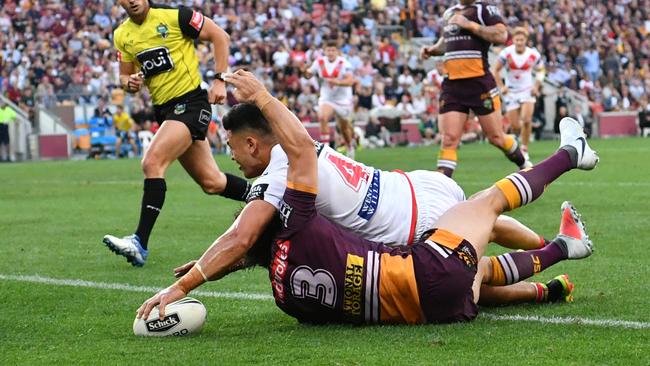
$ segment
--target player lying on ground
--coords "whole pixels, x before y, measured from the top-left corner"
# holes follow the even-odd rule
[[[288,109],[264,90],[237,81],[244,72],[239,71],[232,78],[237,99],[254,101],[264,113],[288,156],[287,187],[280,210],[280,226],[271,245],[270,261],[266,263],[276,303],[282,310],[301,321],[367,323],[438,323],[470,320],[476,317],[481,284],[502,284],[522,280],[564,259],[580,259],[592,254],[592,245],[575,210],[569,209],[573,223],[543,249],[520,253],[509,253],[503,260],[482,258],[488,243],[494,223],[500,214],[529,203],[541,196],[545,187],[565,172],[575,168],[591,170],[599,160],[586,142],[580,126],[574,119],[564,119],[561,124],[561,149],[534,168],[512,174],[464,202],[459,203],[441,216],[427,240],[414,245],[393,248],[363,239],[333,223],[316,212],[315,204],[318,182],[317,154],[312,148],[313,143],[303,126]],[[153,306],[160,305],[160,317],[164,317],[164,305],[184,297],[190,291],[218,275],[213,266],[215,257],[206,253],[181,279],[145,302],[138,310],[138,316],[147,318]]]

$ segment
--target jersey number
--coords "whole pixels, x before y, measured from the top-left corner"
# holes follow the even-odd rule
[[[321,269],[313,270],[308,266],[303,265],[296,268],[293,272],[290,280],[293,296],[297,298],[303,298],[308,297],[316,299],[323,305],[333,308],[335,305],[337,290],[334,278],[328,271]]]
[[[347,185],[351,187],[356,192],[360,190],[362,180],[367,182],[369,175],[366,171],[364,166],[359,164],[353,160],[330,154],[326,157],[329,162],[333,164],[336,169]]]

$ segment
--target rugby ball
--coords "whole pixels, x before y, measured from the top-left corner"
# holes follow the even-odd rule
[[[199,333],[205,321],[207,312],[205,306],[199,301],[193,298],[187,297],[178,301],[168,304],[165,309],[166,316],[161,320],[159,317],[159,310],[157,305],[150,313],[148,319],[140,319],[136,318],[133,324],[133,331],[136,336],[152,336],[156,337],[173,336],[183,336]]]

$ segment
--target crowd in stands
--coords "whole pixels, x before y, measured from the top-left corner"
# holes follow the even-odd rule
[[[209,16],[231,35],[231,68],[245,67],[256,74],[275,95],[294,111],[303,122],[315,122],[318,93],[318,80],[304,78],[301,71],[319,54],[325,37],[336,37],[342,50],[356,70],[355,105],[361,119],[367,117],[366,111],[388,104],[395,106],[407,117],[417,117],[423,121],[423,132],[430,136],[437,113],[440,76],[436,70],[428,74],[418,56],[419,48],[406,46],[410,37],[427,37],[434,41],[440,36],[444,9],[458,1],[394,0],[368,0],[314,1],[285,0],[161,1],[166,4],[191,6]],[[0,91],[28,111],[38,104],[50,107],[58,103],[98,103],[100,99],[121,103],[122,96],[118,86],[118,63],[112,43],[112,29],[126,16],[115,0],[40,0],[5,0],[0,11]],[[650,13],[650,0],[565,0],[543,1],[530,0],[512,1],[496,1],[509,26],[526,26],[531,33],[530,45],[538,48],[545,59],[549,80],[578,92],[591,102],[592,112],[648,108],[647,93],[650,89]],[[149,96],[144,92],[128,100],[131,115],[139,126],[153,119]],[[200,69],[205,79],[209,81],[213,75],[213,56],[208,44],[199,44]]]

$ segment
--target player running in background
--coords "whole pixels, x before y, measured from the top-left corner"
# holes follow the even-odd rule
[[[306,78],[317,76],[320,82],[320,93],[318,109],[318,115],[320,126],[320,136],[319,141],[326,145],[330,144],[330,135],[329,122],[336,116],[337,126],[346,145],[347,156],[354,158],[356,147],[356,141],[354,133],[352,118],[353,114],[353,86],[355,82],[352,66],[347,59],[340,54],[336,39],[326,40],[324,51],[325,56],[319,56],[304,73]]]
[[[513,133],[520,136],[521,148],[524,155],[528,161],[528,149],[532,128],[532,116],[534,111],[536,99],[540,92],[545,75],[544,65],[540,54],[537,49],[526,46],[529,35],[527,30],[522,27],[516,27],[513,32],[513,44],[505,48],[501,51],[494,67],[493,74],[497,84],[505,100],[506,108],[506,116],[512,128]],[[500,73],[504,67],[506,71],[506,82],[504,86]],[[536,74],[533,79],[533,70]]]
[[[146,84],[152,97],[156,119],[162,124],[142,158],[142,169],[145,177],[139,224],[134,234],[123,238],[107,235],[102,240],[113,252],[126,257],[128,262],[135,266],[143,266],[148,256],[148,241],[155,222],[163,206],[166,191],[165,172],[173,160],[178,160],[191,177],[209,194],[219,194],[232,199],[243,200],[247,193],[248,183],[241,178],[221,172],[215,162],[206,138],[206,131],[211,118],[211,103],[224,103],[226,95],[225,84],[220,74],[226,70],[229,51],[229,36],[210,19],[186,7],[173,8],[154,6],[147,0],[118,0],[129,16],[114,32],[114,41],[120,63],[120,83],[127,92],[136,93]],[[210,42],[214,48],[216,78],[207,92],[200,88],[201,79],[194,43],[196,39]]]
[[[317,213],[315,204],[318,191],[318,158],[311,139],[299,120],[279,101],[258,86],[238,83],[241,72],[237,72],[231,79],[236,86],[235,93],[238,100],[254,102],[264,114],[288,157],[287,183],[280,211],[280,221],[273,241],[259,244],[262,248],[272,249],[259,263],[267,267],[276,303],[284,312],[304,322],[393,323],[442,323],[473,320],[478,314],[477,304],[482,285],[503,285],[516,283],[565,259],[582,259],[592,254],[592,244],[575,209],[566,201],[562,207],[568,220],[563,224],[557,237],[543,249],[508,254],[491,258],[483,258],[495,221],[502,213],[530,203],[541,196],[546,186],[566,172],[576,168],[586,170],[593,169],[598,161],[597,155],[587,144],[579,124],[571,119],[562,120],[561,149],[536,166],[510,175],[467,201],[457,204],[440,218],[426,239],[412,246],[390,247],[363,239],[333,223]],[[212,247],[177,282],[146,301],[138,310],[138,318],[148,317],[152,308],[160,303],[160,318],[165,316],[165,305],[182,298],[206,281],[218,279],[223,275],[214,269],[220,249]]]
[[[502,129],[501,120],[501,103],[496,84],[488,66],[488,51],[492,43],[501,44],[507,40],[507,29],[496,6],[486,4],[480,1],[468,0],[461,0],[460,3],[446,10],[443,16],[445,23],[443,35],[434,45],[422,48],[421,57],[425,59],[434,56],[444,55],[445,78],[442,84],[440,99],[439,129],[442,135],[442,144],[438,158],[437,169],[451,177],[457,165],[457,151],[464,124],[471,109],[478,116],[483,132],[491,143],[503,151],[509,160],[521,168],[532,165],[524,157],[514,136],[505,134]]]

